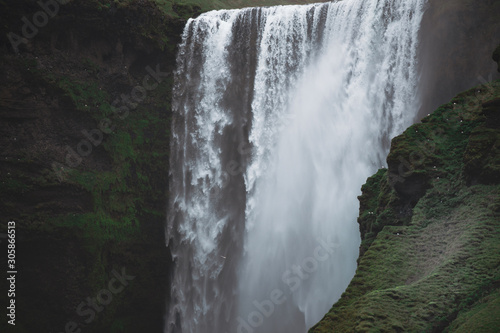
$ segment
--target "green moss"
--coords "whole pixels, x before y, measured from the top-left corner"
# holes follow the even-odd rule
[[[498,315],[500,312],[500,292],[499,290],[479,300],[469,309],[460,313],[457,318],[444,332],[468,333],[469,332],[479,332],[483,333],[496,332],[500,326],[500,316]]]
[[[17,193],[21,192],[21,193],[31,188],[30,187],[30,186],[25,183],[27,182],[24,182],[19,179],[11,178],[10,177],[5,179],[2,183],[2,191],[6,191],[15,193],[16,191]]]
[[[362,187],[362,195],[358,197],[360,204],[360,213],[358,221],[362,238],[362,243],[360,249],[361,255],[368,249],[379,232],[387,225],[400,225],[404,223],[403,219],[397,212],[400,203],[393,188],[389,185],[387,169],[380,169],[375,175],[367,179],[367,181]]]
[[[90,112],[97,121],[108,117],[112,114],[112,109],[109,103],[111,99],[109,95],[95,82],[83,82],[73,81],[67,77],[63,77],[57,84],[72,101],[77,109],[86,112]]]
[[[75,214],[69,214],[65,216],[61,216],[55,220],[54,225],[58,227],[73,228],[80,229],[84,238],[88,240],[92,239],[92,245],[98,247],[108,241],[121,241],[128,240],[136,234],[139,230],[137,220],[132,220],[127,216],[120,218],[114,218],[103,212],[99,212],[95,213]]]
[[[472,172],[468,165],[480,162],[480,169],[498,173],[499,162],[496,154],[498,127],[489,117],[494,117],[494,113],[483,114],[488,101],[495,100],[500,94],[500,85],[498,81],[469,90],[459,95],[449,103],[442,106],[420,123],[410,127],[400,136],[393,140],[388,160],[389,168],[380,170],[363,185],[360,200],[360,215],[359,219],[362,241],[356,274],[340,299],[317,325],[311,328],[309,332],[440,332],[448,327],[447,332],[493,332],[492,328],[498,327],[498,291],[495,295],[500,275],[500,184],[494,177],[476,177],[474,183],[467,180]],[[419,184],[425,184],[423,191]]]

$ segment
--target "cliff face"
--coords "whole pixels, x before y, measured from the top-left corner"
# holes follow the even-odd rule
[[[420,90],[422,101],[421,109],[416,119],[419,120],[434,110],[440,105],[447,102],[458,93],[476,85],[500,78],[500,74],[496,70],[496,65],[491,59],[491,54],[500,41],[500,1],[496,0],[477,1],[473,0],[428,0],[426,4],[426,11],[423,17],[421,31],[421,41],[419,58],[421,67]]]
[[[0,115],[1,119],[0,192],[1,230],[6,233],[8,221],[16,221],[17,252],[16,332],[61,332],[72,321],[80,329],[94,332],[161,331],[168,283],[170,255],[164,240],[168,162],[170,100],[176,48],[185,20],[167,17],[153,3],[142,1],[118,7],[114,2],[73,1],[55,6],[54,1],[44,10],[34,1],[1,1],[0,6],[2,29],[0,73]],[[195,6],[186,9],[197,11]]]
[[[473,88],[459,95],[392,140],[387,169],[381,169],[361,188],[359,221],[362,240],[358,269],[347,290],[329,312],[310,332],[495,332],[500,326],[499,316],[500,310],[500,125],[500,80]]]

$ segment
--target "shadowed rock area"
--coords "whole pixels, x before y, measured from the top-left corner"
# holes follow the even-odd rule
[[[419,120],[434,110],[440,105],[447,102],[458,93],[474,86],[500,78],[500,74],[496,71],[497,65],[491,60],[491,55],[500,42],[500,1],[496,0],[477,1],[473,0],[428,0],[426,11],[422,21],[420,53],[419,57],[422,74],[419,87],[422,100],[422,107],[415,120]]]
[[[16,283],[16,332],[62,332],[68,323],[74,322],[78,329],[89,332],[115,332],[162,331],[168,285],[170,255],[163,237],[167,195],[169,123],[172,78],[170,74],[175,65],[175,51],[185,20],[167,16],[152,2],[134,2],[126,6],[110,1],[75,1],[49,9],[55,15],[38,28],[32,19],[43,10],[35,1],[1,1],[0,6],[1,25],[0,99],[1,137],[0,169],[1,187],[0,193],[1,231],[7,230],[7,221],[16,221],[16,259],[18,273]],[[134,278],[121,288],[114,272],[123,273]],[[18,50],[16,54],[7,34],[11,32],[22,38],[24,24],[29,37],[18,43],[17,37],[9,34]],[[112,278],[114,290],[121,290],[108,297]],[[94,307],[89,301],[103,300]],[[193,15],[200,10],[189,6]],[[8,289],[3,278],[2,290]],[[2,267],[7,265],[2,254]],[[113,112],[112,104],[120,111]]]

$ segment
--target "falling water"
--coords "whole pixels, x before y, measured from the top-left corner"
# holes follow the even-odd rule
[[[416,96],[417,70],[416,62],[417,38],[425,0],[347,0],[304,6],[286,6],[210,12],[187,22],[180,47],[174,91],[174,112],[171,162],[170,208],[167,229],[167,237],[175,262],[171,299],[166,320],[165,332],[201,333],[304,332],[323,316],[346,288],[355,271],[360,239],[357,222],[358,208],[357,196],[365,179],[385,163],[389,140],[410,124],[419,107]]]

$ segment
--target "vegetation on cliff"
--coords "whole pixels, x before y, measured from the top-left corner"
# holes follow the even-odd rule
[[[36,1],[1,1],[0,8],[2,24],[0,96],[1,138],[0,171],[1,175],[0,204],[2,231],[9,220],[16,221],[18,271],[16,300],[17,304],[16,332],[65,331],[68,324],[74,322],[79,329],[95,332],[116,332],[161,331],[168,286],[170,256],[164,240],[164,229],[167,195],[170,100],[176,47],[185,22],[182,18],[167,17],[153,2],[134,1],[126,5],[111,1],[75,1],[51,9],[56,14],[44,24],[34,23],[42,9]],[[109,284],[122,270],[133,279],[109,300]],[[10,32],[23,38],[25,32],[31,33],[14,46],[7,37]],[[88,301],[99,298],[103,301],[94,308]]]
[[[361,187],[359,223],[362,239],[356,274],[341,298],[317,325],[310,329],[311,333],[334,332],[495,332],[499,328],[500,255],[500,80],[473,88],[458,95],[450,103],[443,105],[421,122],[410,127],[401,135],[392,140],[387,169],[381,169]]]

